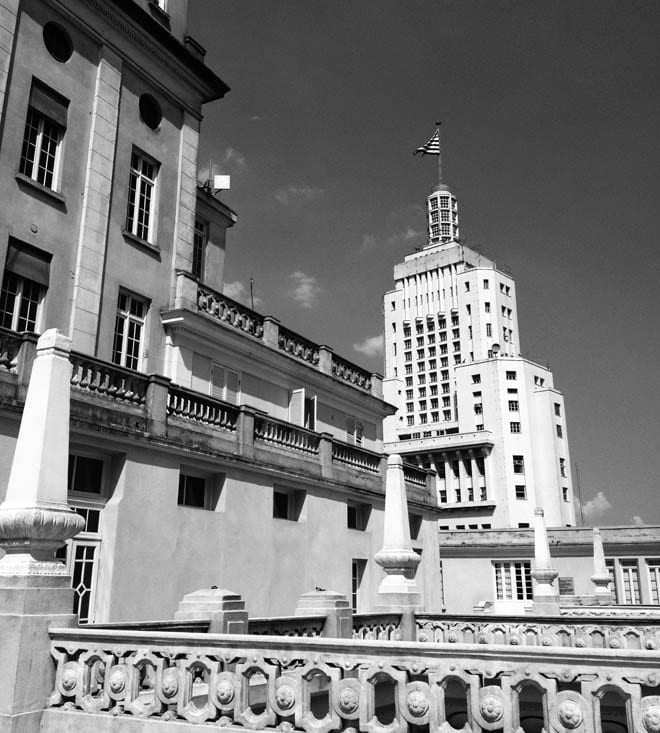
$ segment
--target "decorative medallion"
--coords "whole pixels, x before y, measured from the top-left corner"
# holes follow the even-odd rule
[[[340,692],[337,698],[337,702],[342,712],[349,715],[354,713],[357,711],[359,704],[359,696],[356,691],[349,687],[344,687]]]
[[[456,633],[454,632],[450,632],[447,637],[447,641],[450,643],[455,643],[458,641],[458,637]]]
[[[75,689],[77,685],[77,662],[65,662],[61,678],[61,688],[67,693],[72,693]]]
[[[287,710],[293,707],[295,702],[295,691],[290,685],[282,684],[277,689],[275,693],[275,699],[278,706],[283,710]]]
[[[413,717],[422,717],[429,711],[429,703],[427,698],[420,690],[413,690],[407,695],[406,702],[408,710]]]
[[[557,713],[560,723],[566,728],[570,730],[578,728],[583,723],[583,713],[580,705],[573,700],[565,699],[558,707]]]
[[[111,671],[108,680],[108,685],[111,692],[116,695],[122,692],[126,686],[126,674],[125,670],[119,667],[114,667]]]
[[[642,722],[646,730],[650,733],[660,733],[660,706],[656,706],[648,707],[644,712],[642,716]]]
[[[234,699],[235,695],[234,687],[230,681],[226,679],[221,679],[216,686],[216,694],[218,700],[222,706],[227,706],[231,704]]]
[[[498,721],[503,717],[504,711],[504,707],[500,698],[491,694],[485,696],[480,703],[480,712],[485,721],[489,723],[494,723]]]
[[[179,684],[177,670],[170,668],[165,670],[162,677],[161,688],[162,693],[165,698],[170,699],[177,695],[179,688]]]

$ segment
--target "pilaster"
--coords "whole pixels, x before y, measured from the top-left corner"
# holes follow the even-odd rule
[[[0,3],[0,129],[2,129],[2,125],[4,113],[4,104],[14,46],[19,0],[2,0]]]

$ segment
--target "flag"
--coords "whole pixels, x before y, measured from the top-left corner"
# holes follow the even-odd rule
[[[440,142],[439,129],[434,134],[428,141],[426,144],[418,148],[414,151],[413,155],[420,153],[423,155],[427,154],[432,155],[440,155]]]

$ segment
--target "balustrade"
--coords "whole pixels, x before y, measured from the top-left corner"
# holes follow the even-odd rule
[[[167,404],[167,413],[181,418],[231,431],[236,431],[238,415],[238,408],[230,404],[181,387],[170,385],[168,389]]]
[[[297,637],[317,637],[321,636],[325,622],[325,616],[287,616],[285,617],[251,618],[248,621],[248,633],[256,635],[286,636]]]
[[[333,439],[332,444],[332,460],[353,467],[374,473],[378,473],[380,471],[382,455],[365,449],[355,445],[337,441]]]
[[[660,619],[647,617],[623,618],[617,623],[610,611],[608,619],[597,617],[592,619],[563,617],[556,619],[546,619],[499,617],[494,618],[488,614],[482,618],[438,616],[420,614],[416,615],[417,640],[421,642],[460,644],[464,643],[487,644],[503,644],[515,646],[527,646],[625,649],[660,650]]]
[[[354,639],[383,641],[387,640],[400,641],[402,637],[401,634],[401,616],[398,614],[387,614],[378,613],[374,614],[353,614],[353,633],[352,635]]]
[[[148,382],[148,376],[72,351],[70,358],[73,368],[71,379],[71,385],[80,391],[138,405],[144,405]]]
[[[224,323],[259,339],[263,339],[264,327],[263,317],[245,306],[205,286],[198,285],[198,312],[206,314]]]
[[[371,390],[372,377],[371,373],[352,363],[340,357],[333,355],[332,360],[332,374],[339,379],[349,382],[352,385],[368,392]]]
[[[137,632],[88,629],[50,629],[51,651],[56,663],[55,687],[42,722],[45,729],[55,720],[69,729],[90,730],[93,719],[84,713],[113,715],[120,727],[123,716],[156,720],[166,728],[169,722],[212,723],[220,727],[325,733],[349,728],[370,733],[401,733],[427,726],[434,733],[453,730],[488,731],[537,731],[607,733],[624,730],[657,733],[660,719],[660,676],[656,653],[607,649],[557,649],[538,647],[451,645],[303,638]]]
[[[306,362],[316,367],[319,363],[319,346],[290,330],[279,325],[278,348],[283,351]]]
[[[426,480],[427,474],[426,470],[417,467],[411,464],[405,463],[403,465],[405,481],[411,484],[419,486],[426,487]]]
[[[317,433],[284,421],[280,421],[270,417],[256,417],[255,421],[254,436],[256,440],[311,454],[318,454],[320,437]]]

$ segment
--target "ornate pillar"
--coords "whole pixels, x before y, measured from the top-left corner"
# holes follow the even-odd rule
[[[594,573],[590,578],[595,587],[594,595],[600,604],[608,604],[612,603],[612,594],[609,586],[611,581],[610,576],[605,561],[603,543],[599,528],[593,527],[593,534]]]
[[[559,608],[559,595],[554,585],[559,573],[553,568],[544,518],[544,512],[542,508],[536,508],[534,514],[534,542],[535,546],[534,563],[534,568],[531,573],[532,577],[535,582],[533,589],[534,612],[539,614],[548,615],[558,614]]]
[[[70,510],[67,504],[70,380],[72,367],[68,357],[71,341],[55,328],[44,333],[39,340],[13,460],[5,501],[0,506],[0,546],[6,554],[0,561],[0,638],[3,644],[0,659],[0,731],[38,732],[41,712],[54,685],[54,668],[50,660],[48,626],[72,626],[78,619],[72,614],[73,594],[64,564],[54,560],[54,551],[85,526],[82,517]]]
[[[375,556],[375,562],[382,567],[386,574],[381,582],[378,590],[377,609],[383,611],[413,611],[421,608],[421,598],[414,579],[417,567],[422,559],[413,551],[410,536],[407,499],[404,478],[402,456],[394,454],[388,457],[387,464],[383,547]]]

